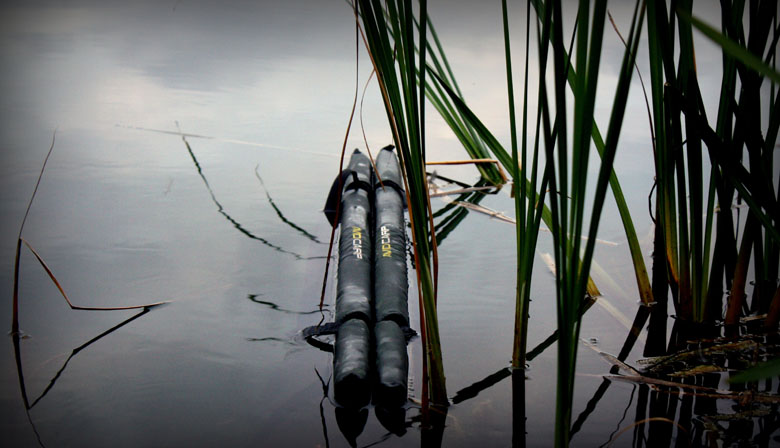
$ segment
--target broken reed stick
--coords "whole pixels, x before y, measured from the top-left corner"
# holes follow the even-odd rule
[[[700,396],[723,399],[730,399],[742,402],[747,402],[752,401],[766,403],[780,403],[780,396],[770,395],[748,391],[736,393],[736,392],[696,385],[663,380],[640,375],[604,375],[604,378],[637,383],[643,383],[652,386],[661,386],[679,388],[682,392]]]
[[[40,255],[22,236],[24,226],[40,184],[48,161],[53,151],[56,139],[56,135],[57,129],[54,130],[51,144],[43,163],[32,194],[28,203],[19,231],[15,256],[14,269],[14,277],[12,305],[12,324],[11,335],[19,335],[19,313],[18,298],[20,266],[20,256],[22,243],[27,246],[42,266],[65,299],[71,309],[78,310],[101,311],[128,310],[145,308],[143,309],[149,309],[169,302],[164,301],[141,305],[118,307],[83,307],[72,304],[60,283],[56,278],[51,270]]]
[[[169,302],[164,301],[141,305],[114,307],[84,307],[75,305],[71,302],[60,283],[46,263],[34,248],[27,241],[22,238],[19,238],[28,248],[33,254],[39,262],[68,304],[71,309],[78,310],[106,311],[139,309],[144,308],[150,308],[164,304]]]
[[[481,159],[469,159],[459,160],[443,161],[425,162],[426,166],[447,165],[479,164],[480,163],[491,163],[495,164],[504,183],[508,183],[508,178],[502,168],[500,163],[494,159],[490,159],[485,158]]]
[[[12,323],[12,327],[11,334],[19,334],[18,309],[18,293],[19,277],[20,255],[22,239],[22,233],[34,199],[38,189],[47,163],[55,145],[57,129],[55,128],[52,138],[51,144],[43,163],[32,194],[28,203],[19,231],[15,256],[14,271],[13,300]]]
[[[431,193],[430,196],[431,198],[437,197],[459,194],[474,192],[495,190],[495,187],[489,186],[485,186],[483,187],[471,187],[452,190],[444,191],[440,191],[435,193]]]

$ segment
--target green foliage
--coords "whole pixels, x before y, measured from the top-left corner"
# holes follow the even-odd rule
[[[436,308],[436,239],[431,237],[434,233],[425,167],[425,70],[418,72],[418,68],[426,65],[427,31],[427,6],[425,0],[419,4],[420,24],[419,28],[415,25],[412,0],[381,2],[377,0],[360,0],[358,4],[358,10],[383,97],[386,111],[403,167],[415,257],[415,262],[421,305],[422,330],[425,347],[426,363],[430,372],[430,398],[435,405],[447,405],[447,399]],[[419,59],[415,59],[415,34],[420,48]]]
[[[556,446],[568,446],[577,352],[581,320],[581,314],[599,222],[625,112],[625,107],[645,10],[636,5],[620,71],[599,172],[596,182],[589,224],[585,219],[587,179],[596,94],[606,13],[606,1],[596,1],[591,9],[588,1],[580,1],[578,10],[576,28],[575,69],[579,76],[573,86],[574,112],[570,122],[567,116],[566,91],[569,61],[563,43],[563,10],[561,1],[551,1],[536,8],[542,19],[543,34],[550,32],[552,47],[555,115],[553,115],[546,99],[547,93],[544,83],[540,83],[539,94],[542,98],[545,148],[551,189],[550,202],[552,214],[556,279],[559,339],[556,420]],[[588,236],[583,250],[579,235]],[[571,138],[566,131],[572,124]],[[548,44],[544,38],[541,45]]]
[[[685,319],[703,322],[721,318],[721,294],[724,282],[731,293],[726,322],[736,324],[743,309],[745,277],[752,252],[756,254],[757,285],[767,285],[777,279],[780,232],[780,205],[773,185],[777,174],[772,172],[774,147],[780,122],[780,98],[773,88],[768,101],[760,89],[765,80],[779,81],[778,72],[768,64],[776,53],[778,33],[769,38],[778,12],[773,1],[754,2],[745,21],[744,1],[722,2],[722,20],[720,32],[692,15],[692,1],[679,1],[675,10],[667,11],[665,2],[650,0],[648,4],[648,42],[656,142],[655,161],[656,165],[658,224],[662,228],[671,287],[678,315]],[[721,90],[717,118],[713,129],[706,115],[698,82],[693,33],[693,27],[721,46],[723,53]],[[738,225],[730,210],[735,200],[744,200],[750,208],[742,243],[738,244]],[[772,285],[760,291],[751,308],[766,311],[773,289]],[[762,96],[769,109],[768,127],[761,130]],[[679,48],[679,58],[675,61],[673,56],[675,45]],[[720,210],[716,217],[716,201]]]
[[[780,376],[780,358],[776,358],[767,362],[759,364],[751,368],[737,374],[729,378],[729,383],[743,383],[763,380]]]
[[[687,320],[710,321],[721,318],[723,284],[732,291],[726,323],[736,323],[746,308],[744,289],[751,259],[755,263],[756,285],[751,312],[765,312],[770,308],[780,265],[780,204],[773,156],[780,126],[780,95],[773,83],[769,99],[761,89],[762,83],[780,81],[776,66],[778,33],[776,4],[771,1],[753,1],[746,21],[744,0],[723,3],[721,32],[692,16],[692,0],[677,1],[670,12],[665,1],[636,1],[606,133],[602,135],[594,116],[607,11],[606,0],[580,1],[570,49],[565,48],[561,0],[528,0],[527,5],[522,117],[516,117],[507,1],[502,1],[502,11],[511,147],[508,151],[467,105],[422,1],[417,22],[410,1],[384,3],[367,0],[359,1],[367,39],[408,180],[409,206],[425,323],[426,360],[432,364],[431,385],[444,382],[443,371],[436,372],[435,363],[441,361],[435,310],[435,244],[424,167],[424,97],[436,108],[472,158],[487,158],[492,154],[512,176],[516,224],[517,281],[513,368],[525,365],[531,275],[540,224],[543,220],[553,233],[557,292],[558,381],[556,412],[556,446],[569,445],[574,376],[582,315],[589,303],[584,297],[595,290],[589,275],[599,223],[608,186],[615,199],[626,234],[641,299],[646,304],[655,301],[634,226],[613,165],[643,24],[647,16],[656,190],[656,221],[665,251],[664,266],[655,266],[668,275],[677,315]],[[695,60],[694,28],[723,48],[723,73],[717,119],[711,126],[704,109]],[[535,9],[539,90],[528,92],[532,20],[530,7]],[[749,215],[741,239],[730,205],[737,199],[748,203]],[[501,177],[493,167],[483,166],[479,169],[486,183],[498,184]],[[602,158],[595,181],[589,173],[591,145]],[[528,100],[537,101],[537,117],[528,117]],[[767,125],[762,130],[762,110],[768,105]]]

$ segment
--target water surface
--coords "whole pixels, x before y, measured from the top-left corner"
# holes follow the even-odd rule
[[[84,306],[122,306],[166,300],[172,303],[142,314],[138,311],[92,312],[70,311],[30,251],[22,251],[20,287],[21,354],[26,391],[34,407],[26,414],[10,337],[0,346],[1,428],[8,446],[346,446],[351,442],[343,421],[361,427],[361,415],[337,421],[336,408],[322,390],[331,373],[332,356],[302,342],[301,329],[328,320],[335,289],[332,267],[324,312],[318,306],[330,231],[321,210],[335,172],[355,88],[355,29],[350,9],[342,2],[231,2],[224,6],[186,1],[108,3],[5,2],[1,8],[0,141],[0,284],[8,301],[0,309],[0,321],[10,324],[13,262],[17,231],[44,157],[56,132],[55,147],[23,234],[42,255],[74,302]],[[505,446],[524,437],[529,446],[549,446],[553,436],[555,344],[532,360],[525,385],[526,435],[513,426],[513,382],[505,373],[511,353],[514,300],[514,229],[506,223],[472,212],[442,241],[439,312],[449,395],[458,402],[449,411],[443,433],[431,434],[421,430],[418,407],[411,401],[401,429],[385,429],[371,407],[356,445],[409,446],[441,437],[443,446]],[[504,102],[499,5],[474,8],[466,2],[430,7],[468,99],[503,141],[509,141]],[[574,414],[585,421],[572,440],[576,446],[598,446],[641,417],[649,391],[627,383],[602,384],[610,366],[584,344],[580,351]],[[620,244],[599,246],[596,260],[609,276],[596,279],[623,321],[597,306],[585,316],[582,336],[603,352],[619,353],[638,304],[627,250],[614,208],[607,207],[601,237]],[[634,91],[631,106],[637,118],[627,129],[617,162],[646,249],[651,245],[645,202],[651,186],[651,149],[640,94]],[[534,274],[535,289],[529,347],[535,347],[555,331],[554,281],[540,259]],[[370,147],[378,149],[391,141],[376,88],[371,86],[364,102],[363,118]],[[466,156],[440,120],[430,117],[430,159],[459,159]],[[504,191],[481,200],[486,207],[512,215],[512,201]],[[418,338],[412,344],[412,397],[419,400],[420,350]],[[468,182],[476,182],[477,171],[466,167],[440,169],[439,173]],[[487,377],[498,382],[467,400],[459,391]],[[357,61],[361,86],[370,72],[364,51]],[[418,328],[415,288],[410,287],[413,328]],[[613,35],[604,50],[614,58],[621,45]],[[364,147],[361,134],[353,131],[347,147]],[[550,252],[551,238],[543,233],[538,251]],[[628,357],[631,362],[642,356],[642,339]],[[634,445],[631,434],[623,434],[616,445]],[[518,7],[517,28],[525,21]]]

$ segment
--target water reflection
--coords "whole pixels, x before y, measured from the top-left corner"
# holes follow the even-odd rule
[[[697,373],[674,379],[685,360],[702,362],[712,359],[738,369],[745,365],[739,352],[759,345],[749,340],[732,342],[712,339],[710,343],[714,347],[699,347],[689,351],[691,336],[697,335],[696,340],[701,340],[701,335],[718,336],[718,328],[704,328],[676,321],[669,347],[657,362],[664,370],[652,367],[641,374],[623,363],[633,350],[642,329],[653,324],[652,314],[657,312],[655,307],[640,306],[617,357],[606,356],[613,364],[573,424],[570,432],[572,439],[587,425],[587,421],[595,412],[616,378],[635,382],[625,408],[616,424],[616,428],[601,446],[608,446],[630,429],[633,433],[632,446],[709,446],[713,444],[733,445],[753,433],[752,441],[761,446],[766,445],[779,426],[778,414],[774,411],[780,400],[772,391],[773,379],[766,380],[765,394],[734,384],[729,392],[718,389],[722,373]],[[526,433],[525,394],[525,377],[523,372],[505,367],[458,391],[452,399],[452,404],[456,406],[512,376],[513,446],[524,446]],[[557,340],[556,332],[528,353],[529,361],[540,354]],[[733,400],[736,414],[723,414],[719,409],[719,400]],[[633,406],[637,406],[633,422],[626,422],[629,411]],[[656,378],[660,372],[665,372],[668,379]],[[628,375],[617,375],[622,370]],[[665,320],[655,320],[665,325]],[[656,344],[649,339],[647,344]]]
[[[458,391],[452,399],[452,404],[456,405],[462,402],[475,397],[481,392],[495,385],[504,379],[512,376],[512,371],[511,367],[505,367],[492,374]]]
[[[263,189],[264,190],[269,203],[274,210],[281,221],[289,226],[310,240],[318,244],[325,244],[316,237],[297,225],[286,218],[278,207],[273,200],[261,177],[259,173],[259,163],[255,168],[255,174],[257,178],[260,182]]]
[[[526,425],[527,416],[526,415],[526,392],[525,385],[527,379],[523,370],[517,369],[512,370],[512,447],[525,447],[527,434]]]
[[[335,407],[335,415],[338,427],[350,446],[355,447],[357,446],[357,439],[362,433],[368,419],[368,408],[355,409],[343,407]]]
[[[281,307],[277,304],[273,302],[265,300],[260,300],[259,298],[263,294],[248,294],[247,299],[253,302],[267,307],[275,311],[276,311],[288,314],[305,315],[309,315],[322,313],[322,311],[318,309],[307,311],[299,311],[286,309]]]
[[[493,194],[497,193],[500,187],[489,193],[480,190],[474,191],[468,191],[460,194],[454,199],[448,199],[448,203],[443,207],[436,211],[433,215],[437,244],[441,245],[448,235],[460,225],[469,213],[469,209],[460,205],[464,203],[477,205],[485,198],[487,194]],[[436,174],[435,177],[465,189],[486,187],[489,183],[482,179],[473,186],[465,183]]]
[[[625,361],[632,350],[636,342],[650,315],[650,307],[644,306],[640,306],[637,311],[633,324],[627,335],[619,354],[616,359],[620,362]],[[592,414],[612,383],[610,379],[604,378],[592,397],[587,403],[586,407],[579,415],[573,424],[570,433],[571,439],[582,428],[590,415]],[[618,363],[614,363],[610,370],[611,375],[617,374],[620,368]]]
[[[80,352],[99,340],[125,326],[151,311],[152,307],[158,307],[159,305],[150,307],[146,307],[140,312],[136,314],[94,337],[83,344],[73,349],[70,354],[42,392],[37,398],[30,402],[27,391],[24,374],[20,342],[21,337],[19,333],[13,333],[12,338],[19,385],[20,390],[28,419],[37,438],[40,445],[44,446],[39,433],[31,417],[30,412],[54,387],[66,369],[70,361]]]
[[[330,377],[326,381],[315,367],[316,375],[322,387],[322,396],[318,404],[325,446],[329,448],[330,444],[325,407],[326,402],[333,406],[335,419],[340,432],[351,448],[358,446],[358,439],[363,433],[367,423],[370,409],[374,410],[377,420],[388,432],[374,441],[360,446],[368,447],[382,444],[393,436],[400,437],[406,434],[408,428],[419,422],[419,418],[406,419],[407,407],[388,406],[381,402],[374,402],[373,406],[361,408],[352,408],[336,405],[329,399]]]
[[[328,392],[329,390],[330,376],[327,381],[323,379],[318,370],[315,368],[315,372],[322,387],[322,391],[323,395],[319,403],[319,411],[325,443],[326,448],[330,446],[327,428],[327,422],[325,416],[324,404],[328,399]]]
[[[299,260],[321,259],[326,257],[322,256],[306,257],[294,252],[285,249],[280,246],[274,244],[262,237],[256,235],[245,228],[237,221],[225,211],[223,206],[218,200],[207,179],[191,147],[184,134],[180,132],[181,137],[199,175],[207,189],[213,202],[217,207],[217,211],[226,219],[240,232],[251,239],[258,241],[268,247],[278,252],[290,255]],[[278,212],[283,221],[289,224],[289,222]],[[293,225],[296,229],[300,229]]]

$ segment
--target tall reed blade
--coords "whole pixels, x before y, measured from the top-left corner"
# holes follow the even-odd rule
[[[357,5],[367,44],[383,97],[385,108],[396,146],[399,150],[404,178],[413,244],[421,311],[421,323],[426,364],[430,373],[427,389],[433,405],[444,406],[448,405],[436,307],[436,274],[438,267],[436,252],[436,242],[425,168],[425,76],[419,69],[426,66],[427,30],[427,3],[423,0],[419,3],[420,27],[416,28],[412,0],[381,2],[377,0],[360,0]],[[416,44],[423,50],[419,52],[419,61],[415,57]]]
[[[618,81],[598,177],[596,182],[589,225],[585,219],[585,204],[591,135],[606,11],[606,1],[596,1],[591,10],[589,2],[581,0],[578,10],[574,67],[579,75],[573,89],[574,105],[571,123],[568,118],[566,94],[568,59],[563,43],[563,20],[562,1],[549,1],[536,10],[543,13],[542,25],[551,27],[555,112],[554,120],[545,117],[545,123],[554,121],[557,139],[554,138],[548,125],[545,130],[545,149],[551,189],[550,201],[552,214],[556,279],[558,327],[560,334],[559,338],[556,407],[556,446],[568,446],[581,313],[600,218],[624,116],[626,103],[644,12],[637,1]],[[586,227],[588,238],[581,258],[581,235]],[[571,139],[568,134],[570,124],[572,129]],[[547,95],[540,87],[540,96]]]

